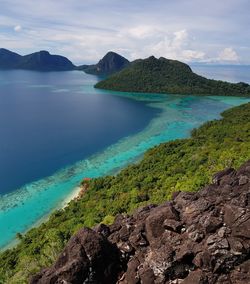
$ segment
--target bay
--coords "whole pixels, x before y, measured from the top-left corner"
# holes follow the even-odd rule
[[[206,121],[220,117],[220,113],[227,108],[241,104],[250,100],[244,98],[230,97],[206,97],[173,95],[121,93],[98,90],[93,87],[99,78],[79,72],[56,72],[44,73],[25,71],[6,71],[0,73],[0,229],[2,233],[0,237],[0,246],[4,247],[14,240],[17,232],[23,232],[41,220],[54,209],[64,206],[66,202],[84,177],[96,177],[117,172],[121,168],[134,161],[138,160],[146,150],[163,142],[190,136],[191,130]]]

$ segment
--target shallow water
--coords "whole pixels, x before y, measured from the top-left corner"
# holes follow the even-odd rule
[[[183,138],[189,136],[191,130],[208,120],[219,118],[221,112],[229,107],[238,105],[247,101],[245,98],[223,97],[202,97],[171,95],[119,93],[97,90],[93,88],[94,79],[92,82],[83,87],[82,92],[87,93],[91,96],[97,95],[102,97],[102,101],[97,100],[97,104],[102,108],[102,103],[111,98],[121,99],[125,102],[136,102],[136,108],[143,108],[141,114],[148,112],[152,115],[141,119],[145,126],[132,133],[125,135],[116,142],[112,143],[103,149],[96,149],[95,153],[59,170],[52,175],[27,184],[14,191],[1,196],[0,203],[0,231],[5,233],[0,235],[0,246],[4,246],[14,239],[16,232],[23,232],[55,208],[60,207],[64,204],[65,200],[84,177],[96,177],[116,172],[121,168],[137,159],[148,149],[160,143],[178,138]],[[38,82],[30,87],[35,89],[39,88],[45,90],[51,87],[51,82],[39,84]],[[64,93],[65,87],[61,86],[54,91],[58,94]],[[128,108],[126,115],[133,117],[133,111]],[[67,103],[74,98],[68,98]],[[81,73],[81,76],[90,76]],[[62,99],[57,96],[56,100]],[[70,76],[73,74],[80,74],[72,72]],[[56,75],[61,76],[62,72]],[[74,86],[74,79],[71,85]],[[134,122],[128,120],[130,124]]]

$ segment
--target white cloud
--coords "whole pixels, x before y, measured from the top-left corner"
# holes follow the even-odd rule
[[[205,58],[205,52],[197,50],[191,49],[190,47],[193,40],[190,37],[187,30],[183,29],[167,35],[157,43],[151,47],[151,50],[152,54],[169,58],[174,59],[185,61],[197,60],[201,60]]]
[[[21,31],[22,28],[21,25],[17,25],[14,27],[14,31],[18,32]]]
[[[182,53],[186,61],[197,60],[202,60],[204,59],[206,54],[204,54],[206,53],[202,51],[190,50],[184,50]]]
[[[216,0],[211,0],[207,2],[195,0],[185,1],[186,0],[172,1],[160,0],[154,1],[142,0],[134,1],[110,0],[58,1],[44,0],[39,2],[27,0],[1,0],[0,30],[0,38],[5,38],[4,47],[25,54],[42,49],[46,49],[55,54],[61,54],[67,57],[77,64],[90,63],[95,63],[109,50],[116,51],[131,60],[138,58],[144,58],[151,55],[168,57],[183,61],[226,62],[249,62],[249,50],[242,50],[241,47],[249,45],[250,30],[244,29],[250,22],[248,11],[249,3],[245,0],[229,0],[226,6]],[[237,52],[229,46],[234,46]]]
[[[235,50],[231,47],[228,47],[226,48],[219,53],[219,55],[218,60],[221,61],[238,61],[239,59],[239,57]]]
[[[141,25],[129,29],[128,32],[129,35],[136,38],[141,39],[152,36],[153,35],[157,32],[155,28],[152,26],[147,26]]]

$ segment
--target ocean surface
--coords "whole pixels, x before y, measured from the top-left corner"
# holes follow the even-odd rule
[[[4,247],[13,241],[17,232],[24,232],[47,216],[53,209],[63,207],[84,177],[96,177],[116,172],[129,163],[138,160],[146,150],[160,143],[178,138],[188,137],[191,130],[208,120],[219,118],[222,110],[250,101],[244,98],[226,97],[204,97],[172,95],[120,93],[95,89],[94,84],[98,81],[98,77],[86,74],[78,71],[66,72],[52,72],[46,73],[27,71],[0,71],[0,232],[0,247]],[[235,82],[241,81],[250,82],[250,68],[191,66],[195,72],[208,77]]]

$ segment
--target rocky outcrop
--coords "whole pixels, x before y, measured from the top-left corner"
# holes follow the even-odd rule
[[[224,284],[228,283],[239,284],[250,283],[250,160],[237,171],[233,169],[227,169],[215,175],[212,184],[197,192],[176,192],[170,202],[166,202],[160,206],[150,205],[137,210],[132,216],[124,215],[118,215],[111,226],[99,225],[93,229],[82,229],[76,235],[72,237],[57,261],[52,267],[45,269],[31,279],[31,283],[106,283],[133,284],[142,283],[146,284],[157,283],[208,284],[213,283]]]

